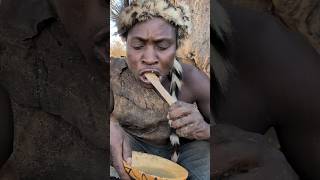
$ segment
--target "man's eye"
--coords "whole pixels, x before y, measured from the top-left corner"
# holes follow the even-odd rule
[[[141,50],[143,47],[143,45],[139,45],[141,46],[134,46],[132,47],[136,50]]]
[[[165,50],[169,47],[167,46],[158,46],[160,45],[157,46],[159,50]]]
[[[138,50],[142,49],[144,46],[144,44],[140,43],[134,43],[131,45],[133,49]]]
[[[169,48],[170,47],[170,43],[169,43],[166,41],[162,41],[158,43],[157,44],[157,48],[160,50],[165,50]]]

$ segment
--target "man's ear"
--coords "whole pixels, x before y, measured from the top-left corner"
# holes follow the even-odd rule
[[[25,39],[31,38],[35,36],[40,33],[46,21],[52,18],[56,17],[53,9],[52,9],[48,0],[2,0],[0,4],[0,21],[4,21],[10,26],[16,29],[21,30]]]

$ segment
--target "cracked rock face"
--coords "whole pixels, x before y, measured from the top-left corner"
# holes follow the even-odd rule
[[[10,160],[15,167],[21,179],[106,179],[107,175],[108,158],[106,121],[107,107],[107,64],[104,71],[97,71],[99,64],[88,64],[78,47],[70,38],[59,20],[51,21],[44,25],[41,32],[30,39],[22,39],[24,32],[9,26],[0,16],[0,82],[10,94],[14,114],[15,134],[14,151]]]

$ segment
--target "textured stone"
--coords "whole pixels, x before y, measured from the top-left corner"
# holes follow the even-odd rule
[[[192,32],[189,39],[185,42],[182,47],[177,54],[181,57],[184,62],[193,64],[209,76],[210,76],[210,23],[209,25],[210,19],[210,0],[178,0],[184,2],[189,5],[192,15],[191,17],[193,26]]]

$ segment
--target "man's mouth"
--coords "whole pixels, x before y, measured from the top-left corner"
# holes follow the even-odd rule
[[[145,69],[139,72],[139,78],[144,84],[151,85],[151,82],[146,78],[145,74],[148,73],[153,73],[160,78],[160,82],[162,79],[162,77],[160,73],[157,69]]]

